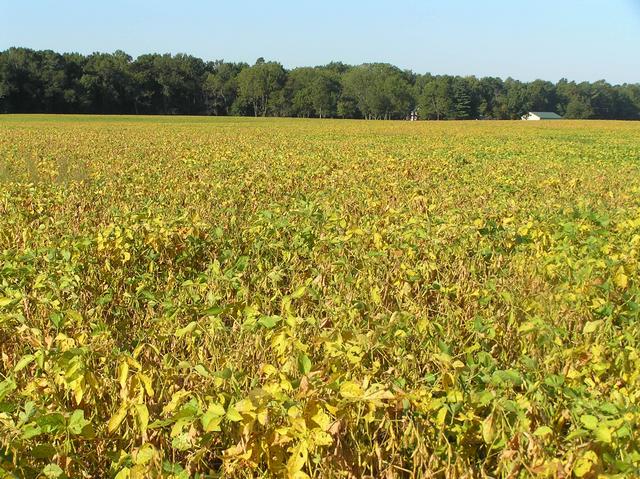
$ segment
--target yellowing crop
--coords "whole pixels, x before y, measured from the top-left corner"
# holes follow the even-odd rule
[[[0,118],[0,477],[56,478],[371,477],[631,477],[640,475],[640,276],[640,124],[619,122],[379,122],[248,119],[7,116]]]

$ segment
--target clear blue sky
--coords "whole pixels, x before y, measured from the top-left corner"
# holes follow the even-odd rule
[[[335,59],[354,64],[377,61],[387,62],[419,72],[445,73],[467,75],[512,77],[524,80],[539,78],[555,81],[562,77],[577,80],[605,79],[613,83],[640,82],[640,0],[352,0],[305,1],[301,0],[244,0],[224,1],[186,0],[169,2],[164,0],[0,0],[0,50],[13,46],[83,52],[123,50],[134,56],[151,52],[189,53],[207,60],[221,59],[253,63],[259,56],[279,61],[287,67],[323,64]]]

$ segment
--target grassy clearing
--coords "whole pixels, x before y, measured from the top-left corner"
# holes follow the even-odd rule
[[[640,245],[640,124],[619,122],[464,122],[429,123],[150,117],[3,116],[0,125],[0,471],[14,477],[410,477],[590,477],[639,475],[640,355],[638,252]]]

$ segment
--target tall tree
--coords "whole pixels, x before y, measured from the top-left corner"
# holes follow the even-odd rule
[[[169,114],[200,114],[204,112],[204,96],[202,86],[205,69],[205,64],[201,59],[185,54],[178,54],[174,56],[166,54],[154,58],[154,66],[157,73],[157,80],[161,88],[164,113]]]
[[[156,64],[159,60],[160,55],[156,54],[146,54],[138,57],[133,63],[131,67],[132,77],[134,84],[134,109],[136,113],[155,114],[164,112],[165,99],[163,95],[163,90],[162,86],[159,82],[158,73],[156,69]]]
[[[528,89],[527,84],[511,78],[507,78],[504,83],[504,91],[497,99],[498,118],[507,119],[518,119],[531,110],[532,103],[528,93]]]
[[[133,58],[121,51],[117,51],[112,54],[104,53],[94,53],[88,57],[83,69],[83,74],[79,82],[83,89],[81,102],[85,110],[92,113],[133,113],[133,92],[130,65]]]
[[[316,77],[311,86],[310,93],[315,113],[319,118],[334,117],[337,113],[337,101],[341,91],[340,80],[338,74],[326,69],[320,68]]]
[[[452,83],[453,105],[453,110],[454,118],[457,119],[462,120],[471,118],[473,113],[472,94],[471,86],[466,79],[459,77],[455,77]]]
[[[537,79],[528,85],[527,98],[528,96],[528,103],[531,110],[536,111],[554,111],[557,109],[558,103],[556,95],[556,89],[553,83]]]
[[[516,119],[528,111],[556,111],[568,118],[640,119],[640,84],[611,85],[605,81],[574,83],[564,79],[555,84],[540,79],[528,83],[510,79],[420,75],[381,63],[352,66],[336,61],[320,67],[297,68],[288,72],[278,63],[259,60],[251,67],[243,63],[207,62],[189,55],[149,54],[133,59],[122,51],[84,55],[73,53],[59,54],[49,50],[40,51],[23,48],[11,48],[0,52],[0,112],[29,113],[33,112],[64,113],[84,112],[105,113],[256,115],[390,119],[404,118],[418,104],[421,119],[464,119],[475,118]]]
[[[566,118],[573,119],[585,119],[592,118],[594,114],[591,104],[591,95],[589,85],[585,83],[577,84],[574,82],[569,82],[565,79],[561,79],[556,86],[556,91],[559,101],[559,107],[560,113],[563,113]]]
[[[207,105],[207,113],[217,115],[228,115],[234,102],[238,95],[238,82],[237,78],[239,74],[243,69],[249,66],[245,64],[228,63],[223,61],[217,61],[214,64],[211,72],[206,75],[203,86]]]
[[[255,116],[266,116],[268,112],[270,100],[273,100],[276,94],[282,89],[286,79],[286,73],[282,65],[276,62],[266,62],[262,59],[258,59],[254,65],[241,71],[237,76],[238,85],[239,101],[247,103],[251,105]]]
[[[330,70],[320,67],[304,67],[294,69],[289,73],[285,89],[285,96],[289,105],[289,112],[292,116],[311,117],[328,117],[336,115],[338,96],[340,92],[339,76]]]
[[[4,112],[26,113],[44,111],[42,81],[40,77],[40,64],[38,52],[24,48],[11,48],[2,54],[0,61],[0,97],[2,101]]]
[[[419,100],[420,116],[425,119],[433,119],[438,120],[445,119],[451,116],[453,111],[453,99],[452,78],[447,76],[429,77],[425,82]]]
[[[365,118],[374,119],[383,119],[404,118],[412,108],[414,103],[411,86],[400,69],[388,64],[364,64],[348,71],[343,78],[343,92],[346,97],[354,99],[359,110]]]
[[[635,120],[640,120],[640,84],[624,84],[618,89],[621,97],[621,106],[620,117],[624,119]]]

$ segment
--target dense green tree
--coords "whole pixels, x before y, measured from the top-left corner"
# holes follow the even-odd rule
[[[640,119],[640,84],[611,85],[605,81],[574,83],[564,79],[555,84],[540,79],[527,83],[511,79],[464,77],[443,75],[417,74],[386,64],[367,64],[352,66],[336,61],[320,67],[296,68],[288,72],[278,63],[259,60],[251,67],[243,63],[207,62],[189,55],[149,54],[133,59],[122,51],[84,55],[73,53],[59,54],[50,50],[40,51],[23,48],[10,48],[0,52],[0,112],[189,114],[324,117],[385,119],[405,118],[417,105],[421,119],[473,119],[477,118],[516,119],[528,111],[555,111],[569,118]]]
[[[462,120],[472,118],[474,110],[474,106],[472,100],[473,93],[471,84],[467,79],[459,77],[455,77],[452,82],[452,92],[453,96],[452,103],[454,118]]]
[[[262,59],[258,59],[254,65],[241,71],[237,77],[239,100],[252,106],[254,116],[266,116],[269,111],[269,107],[273,108],[278,106],[281,103],[275,98],[277,94],[283,87],[286,80],[286,73],[282,65],[276,62],[266,62]]]
[[[571,98],[567,104],[565,110],[565,117],[571,119],[588,119],[593,117],[593,110],[589,101],[589,100],[579,96]]]
[[[620,118],[638,120],[640,119],[640,84],[624,84],[618,89],[621,97],[621,113]]]
[[[518,119],[528,112],[532,110],[532,102],[529,96],[528,88],[527,84],[508,77],[505,81],[505,93],[499,97],[498,105],[501,112],[499,118],[510,119]]]
[[[41,84],[41,99],[43,111],[50,113],[58,111],[64,111],[66,102],[65,97],[65,93],[67,82],[67,74],[65,66],[65,60],[63,56],[52,51],[49,50],[41,52],[40,59],[39,75]]]
[[[165,102],[163,95],[162,85],[160,85],[156,69],[156,63],[161,55],[153,54],[146,54],[138,57],[133,63],[131,67],[131,72],[134,83],[134,108],[137,113],[141,113],[150,114],[164,111]]]
[[[439,120],[449,118],[454,112],[453,97],[452,78],[447,76],[438,76],[426,79],[419,98],[419,110],[421,118]]]
[[[353,68],[353,67],[342,62],[331,62],[320,68],[334,74],[335,76],[340,77]]]
[[[82,85],[81,104],[85,111],[93,113],[132,113],[134,100],[133,81],[131,75],[131,66],[132,58],[121,50],[112,54],[104,53],[95,53],[89,56],[83,68],[83,74],[78,82]]]
[[[535,111],[556,111],[558,104],[554,84],[550,82],[537,79],[529,84],[528,84],[526,93],[528,109]]]
[[[289,73],[285,87],[285,94],[289,104],[289,114],[292,116],[303,117],[305,118],[314,116],[315,110],[313,104],[312,93],[311,89],[317,75],[316,71],[312,67],[295,68]]]
[[[504,94],[504,83],[500,78],[490,77],[486,77],[478,80],[477,91],[477,99],[478,103],[477,108],[477,118],[498,118],[497,105],[497,98]]]
[[[363,117],[370,119],[391,119],[404,118],[413,106],[412,88],[401,70],[389,64],[365,64],[351,69],[344,74],[343,80],[344,96],[354,100]]]
[[[337,116],[340,118],[362,118],[362,115],[359,110],[355,99],[351,97],[346,94],[342,94],[337,103]]]
[[[238,82],[237,77],[243,69],[248,67],[248,65],[239,63],[230,63],[218,61],[213,64],[212,71],[206,75],[203,86],[205,97],[207,104],[207,113],[215,115],[227,115],[230,113],[232,106],[238,95]]]
[[[2,100],[3,110],[7,112],[26,113],[44,111],[42,100],[43,95],[42,86],[42,80],[40,76],[40,67],[39,54],[35,51],[23,48],[12,48],[2,53],[0,64],[0,96]]]
[[[154,65],[161,91],[163,103],[163,112],[167,114],[199,114],[204,113],[204,95],[202,87],[203,78],[205,73],[205,64],[201,59],[185,54],[178,54],[174,56],[166,54],[154,58]]]
[[[80,82],[86,61],[86,57],[77,53],[66,53],[62,55],[66,78],[64,90],[64,104],[60,109],[52,110],[51,113],[71,113],[80,111],[81,105],[82,88]]]
[[[559,110],[566,118],[573,119],[588,119],[593,117],[594,113],[591,104],[591,92],[587,83],[577,84],[574,82],[569,82],[565,79],[561,79],[556,86],[556,91],[559,101]]]
[[[285,96],[289,106],[289,114],[293,116],[310,117],[332,117],[336,115],[338,98],[340,91],[340,83],[338,74],[321,67],[305,67],[292,70],[288,75],[287,83],[285,87]]]

